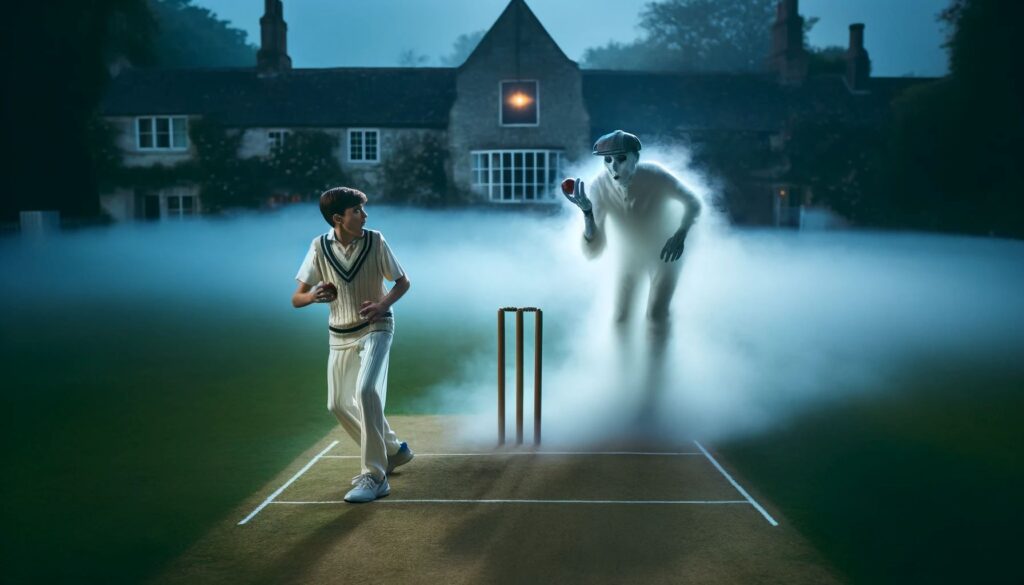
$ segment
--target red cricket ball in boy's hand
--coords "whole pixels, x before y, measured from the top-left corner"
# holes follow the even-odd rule
[[[321,287],[321,291],[328,293],[332,299],[332,300],[337,297],[338,293],[336,286],[333,284],[328,282],[324,282]]]
[[[572,178],[566,178],[561,184],[561,189],[565,195],[572,195],[574,191],[575,187],[575,180]]]

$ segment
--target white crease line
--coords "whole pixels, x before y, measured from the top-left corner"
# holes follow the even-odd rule
[[[581,504],[618,505],[712,505],[735,504],[748,504],[748,500],[549,500],[527,499],[397,499],[385,498],[374,501],[379,503],[434,504]],[[347,503],[342,500],[337,501],[273,501],[274,505],[333,505]]]
[[[778,526],[778,522],[758,503],[731,477],[728,473],[711,455],[697,440],[693,441],[696,445],[711,462],[725,477],[746,499],[749,503],[755,507],[772,526]]]
[[[237,524],[242,525],[247,523],[259,513],[264,508],[273,502],[275,498],[309,469],[332,448],[340,442],[336,440],[328,446],[311,460],[289,480],[266,499],[245,518]]]
[[[416,453],[415,457],[485,457],[545,455],[568,456],[701,456],[700,452],[600,452],[564,452],[543,451],[539,452],[490,452],[468,453]],[[360,455],[328,455],[323,458],[344,459],[358,459]]]

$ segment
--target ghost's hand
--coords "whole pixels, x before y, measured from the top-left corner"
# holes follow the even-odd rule
[[[565,194],[565,196],[568,200],[581,209],[585,213],[592,211],[592,204],[586,194],[583,181],[578,178],[576,178],[572,194]]]
[[[676,232],[673,236],[668,239],[660,255],[661,259],[666,262],[673,262],[679,259],[683,252],[685,239],[689,230],[681,230]]]

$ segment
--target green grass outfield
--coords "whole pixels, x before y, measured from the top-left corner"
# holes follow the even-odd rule
[[[257,320],[248,315],[189,305],[116,305],[75,303],[65,316],[55,317],[50,306],[23,306],[0,317],[3,388],[0,394],[4,467],[0,582],[138,582],[175,556],[222,515],[254,491],[337,424],[326,409],[325,376],[327,345],[323,326],[311,330],[308,318],[288,321]],[[410,328],[395,343],[390,379],[389,412],[409,412],[421,391],[438,382],[476,340],[468,334],[449,344],[425,343],[426,332]]]
[[[917,375],[908,376],[895,391],[877,397],[855,399],[803,417],[774,432],[719,447],[724,456],[775,504],[839,571],[844,572],[852,583],[1024,583],[1024,564],[1020,563],[1021,527],[1024,516],[1024,369],[1020,363],[992,369],[968,363],[922,364]]]
[[[54,316],[52,307],[32,304],[5,311],[0,321],[4,466],[0,582],[133,583],[156,573],[336,425],[324,406],[325,337],[309,325],[315,318],[259,321],[241,311],[226,312],[193,304],[125,305],[82,300],[67,314]],[[949,364],[939,373],[930,366],[904,382],[892,398],[866,397],[800,418],[777,430],[719,447],[727,460],[788,516],[825,557],[854,583],[1021,582],[1024,570],[1015,557],[1024,510],[1019,413],[1024,412],[1024,367],[1013,363],[1000,372],[977,364]],[[413,413],[423,391],[453,374],[465,352],[493,338],[493,314],[463,324],[463,334],[438,340],[412,318],[404,321],[393,352],[388,412]]]

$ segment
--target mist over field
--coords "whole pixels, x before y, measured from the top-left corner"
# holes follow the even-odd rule
[[[915,234],[813,233],[732,230],[708,213],[688,239],[682,275],[673,305],[671,336],[662,360],[649,360],[650,341],[642,318],[625,337],[610,326],[618,234],[611,233],[608,254],[590,263],[580,253],[581,217],[566,204],[552,214],[497,210],[421,210],[375,206],[370,203],[368,227],[382,231],[412,280],[412,291],[396,306],[398,341],[406,335],[444,348],[460,338],[484,340],[434,365],[442,382],[426,388],[390,387],[391,399],[411,392],[414,411],[477,412],[463,436],[485,443],[495,440],[495,311],[502,306],[539,306],[545,311],[544,436],[548,444],[587,444],[640,435],[677,440],[733,437],[770,429],[805,411],[855,395],[900,392],[898,380],[957,362],[981,370],[1019,366],[1024,339],[1024,242]],[[326,309],[318,306],[297,311],[289,303],[296,271],[312,239],[328,229],[314,205],[298,205],[271,212],[56,233],[43,238],[11,237],[0,240],[0,261],[5,272],[0,295],[8,310],[36,310],[47,319],[75,323],[97,303],[116,311],[118,304],[154,311],[185,310],[200,337],[223,337],[225,343],[248,343],[208,323],[226,315],[268,323],[302,324],[302,335],[322,336],[326,355]],[[508,320],[508,397],[512,407],[512,319]],[[711,191],[697,176],[680,173],[704,197]],[[573,171],[586,178],[599,170],[594,164]],[[646,291],[639,291],[636,315],[642,317]],[[531,396],[532,371],[526,370],[526,391]],[[392,366],[411,356],[394,354]],[[526,362],[532,365],[532,347],[527,343]],[[18,343],[7,331],[4,343]],[[528,315],[526,338],[533,340]]]
[[[1018,368],[1024,345],[1024,307],[1018,291],[1024,290],[1024,243],[914,234],[743,232],[720,229],[699,230],[688,242],[684,268],[673,306],[671,335],[663,361],[649,358],[652,341],[641,318],[625,338],[610,325],[614,258],[588,266],[579,258],[548,258],[548,269],[522,265],[524,277],[531,269],[546,274],[551,287],[521,295],[567,324],[564,337],[546,345],[544,369],[544,434],[546,443],[585,444],[624,438],[725,439],[770,429],[812,408],[839,403],[854,396],[899,392],[904,381],[941,376],[954,366],[981,371]],[[474,397],[482,416],[472,435],[485,441],[494,436],[494,359],[490,348],[468,364],[456,386],[467,396]],[[552,220],[552,228],[533,237],[555,247],[572,247],[581,227],[572,218]],[[508,320],[508,362],[512,361],[512,320]],[[641,317],[647,291],[639,291],[637,312]],[[528,315],[526,363],[532,363]],[[532,374],[527,368],[526,387],[528,413]],[[513,370],[509,365],[507,393],[511,396]],[[435,389],[442,398],[450,388]],[[977,388],[980,400],[986,389]]]

